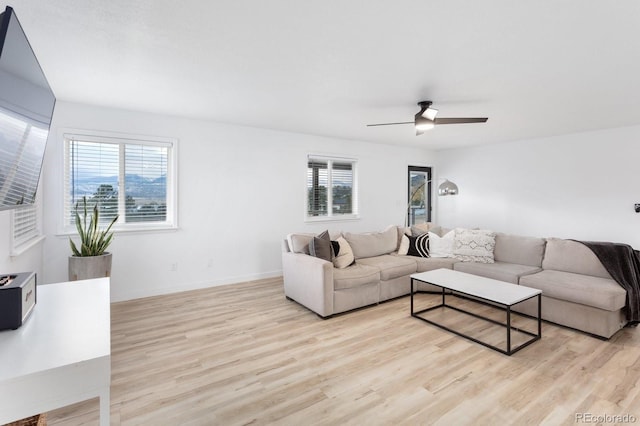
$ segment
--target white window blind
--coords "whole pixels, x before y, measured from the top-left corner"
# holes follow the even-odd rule
[[[12,238],[11,250],[13,254],[17,254],[30,246],[41,238],[41,234],[40,223],[38,213],[37,204],[34,204],[12,209],[11,214]]]
[[[74,223],[76,203],[81,207],[84,196],[89,207],[98,206],[101,222],[105,224],[109,222],[118,214],[119,219],[114,229],[158,228],[175,227],[175,168],[174,163],[175,143],[79,135],[66,135],[65,140],[66,158],[65,177],[66,185],[64,209],[65,228],[73,227]]]
[[[307,163],[307,205],[306,214],[308,219],[340,219],[357,217],[356,160],[316,156],[309,156]]]

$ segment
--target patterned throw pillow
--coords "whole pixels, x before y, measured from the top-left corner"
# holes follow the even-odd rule
[[[430,257],[429,250],[429,234],[425,233],[416,237],[404,235],[398,252],[399,255],[407,255],[419,257]]]
[[[494,231],[484,230],[476,230],[456,228],[454,242],[454,257],[465,262],[494,263],[495,235]]]

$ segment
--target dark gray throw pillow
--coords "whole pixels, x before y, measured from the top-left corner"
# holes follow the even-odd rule
[[[327,230],[315,236],[310,242],[309,245],[309,249],[310,255],[329,261],[332,261],[332,246],[328,230]]]

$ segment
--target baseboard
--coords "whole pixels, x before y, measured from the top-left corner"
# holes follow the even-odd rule
[[[187,283],[183,283],[177,286],[163,287],[159,287],[151,289],[138,290],[134,289],[129,289],[123,292],[115,292],[112,287],[111,303],[149,297],[170,294],[219,286],[246,282],[277,277],[282,276],[282,270],[274,271],[228,277],[211,281],[200,281]]]

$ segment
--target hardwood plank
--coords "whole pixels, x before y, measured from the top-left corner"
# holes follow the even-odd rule
[[[112,371],[111,408],[112,424],[134,425],[349,424],[575,424],[576,413],[619,415],[631,414],[640,420],[640,333],[635,327],[622,330],[608,342],[544,322],[543,339],[509,357],[410,317],[408,296],[325,320],[284,297],[281,279],[270,279],[116,303],[112,305]],[[50,425],[98,424],[97,399],[47,413]],[[448,322],[494,341],[504,340],[504,328],[492,326],[454,311],[434,312]],[[500,320],[504,314],[468,301],[455,301],[462,307]],[[437,304],[439,295],[421,295],[421,302]],[[514,323],[528,325],[527,320],[514,317]]]

